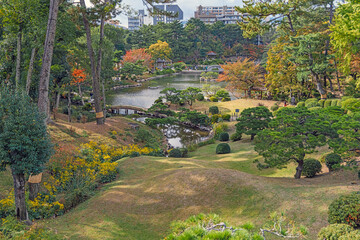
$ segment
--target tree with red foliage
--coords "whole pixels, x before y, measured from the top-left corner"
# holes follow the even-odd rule
[[[123,59],[121,63],[124,64],[125,62],[138,63],[142,63],[140,64],[148,69],[152,69],[153,65],[153,61],[152,56],[148,53],[146,52],[144,48],[139,48],[141,49],[136,49],[127,51],[125,55],[124,54]]]

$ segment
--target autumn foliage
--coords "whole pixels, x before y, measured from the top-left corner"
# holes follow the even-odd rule
[[[141,62],[141,66],[142,65],[147,68],[150,69],[153,67],[153,63],[152,56],[148,53],[146,52],[144,48],[139,48],[141,49],[136,49],[127,51],[125,55],[124,54],[123,59],[121,63],[124,64],[125,62],[136,63]]]
[[[86,79],[86,74],[84,69],[78,68],[74,68],[72,72],[72,82],[70,83],[75,84],[79,84],[83,83]]]

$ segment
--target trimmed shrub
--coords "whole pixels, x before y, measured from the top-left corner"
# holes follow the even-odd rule
[[[325,100],[324,104],[324,108],[331,106],[332,100],[328,99],[326,100]]]
[[[318,234],[318,240],[337,240],[342,236],[347,234],[354,230],[351,226],[344,224],[333,224],[326,227],[322,228]]]
[[[235,142],[236,141],[240,141],[242,138],[242,133],[241,133],[235,132],[237,133],[232,134],[230,138],[231,141]]]
[[[231,115],[229,114],[224,114],[223,116],[222,114],[222,119],[225,121],[230,121]]]
[[[331,105],[332,106],[337,106],[338,102],[338,101],[339,100],[336,99],[332,100]]]
[[[225,143],[221,143],[217,145],[216,150],[216,154],[223,154],[230,153],[231,150],[229,144]]]
[[[342,236],[340,236],[338,240],[360,240],[360,231],[358,230],[354,230],[356,231],[352,231]]]
[[[322,109],[322,107],[312,107],[307,110],[313,111],[316,111]]]
[[[210,107],[209,108],[209,113],[214,114],[212,115],[216,114],[219,114],[219,110],[217,106],[212,106]]]
[[[214,133],[214,138],[218,140],[220,135],[222,132],[226,132],[228,130],[228,126],[227,124],[219,123],[218,124],[214,124],[214,128],[213,126],[214,131],[215,135]]]
[[[353,192],[353,193],[345,195],[340,196],[338,199],[336,199],[330,204],[328,214],[328,219],[329,223],[333,224],[336,223],[342,223],[347,224],[355,228],[359,228],[360,226],[360,213],[359,209],[360,203],[360,192]]]
[[[342,106],[342,101],[344,101],[339,99],[337,102],[337,106],[340,107]]]
[[[211,123],[214,123],[212,124],[219,122],[219,119],[221,119],[221,115],[217,114],[215,114],[211,116]]]
[[[199,101],[204,101],[204,99],[205,99],[203,94],[200,93],[196,95],[196,100]]]
[[[297,107],[305,107],[305,102],[298,102]]]
[[[169,157],[177,158],[181,158],[183,155],[180,149],[178,148],[174,148],[176,149],[172,149],[169,153]]]
[[[180,148],[181,154],[181,155],[183,158],[187,157],[188,153],[188,149],[186,148]]]
[[[218,102],[218,98],[217,98],[213,96],[211,98],[210,96],[210,101],[213,102]]]
[[[315,98],[309,98],[311,99],[307,99],[305,102],[305,107],[309,108],[313,107],[317,107],[318,105],[318,100]]]
[[[275,104],[276,105],[271,106],[270,110],[271,108],[271,112],[272,110],[273,112],[278,110],[279,109],[279,105]]]
[[[222,132],[221,134],[220,132],[219,139],[221,141],[229,141],[229,134],[226,132]]]
[[[318,104],[322,109],[324,106],[325,99],[322,99],[318,101]]]
[[[339,165],[342,161],[341,156],[335,153],[331,153],[331,154],[326,155],[325,160],[326,166],[328,167],[329,171],[330,171],[334,170],[334,166],[337,165]]]
[[[316,174],[321,172],[322,167],[321,163],[317,160],[315,159],[311,159],[311,158],[309,159],[305,159],[304,162],[303,168],[302,175],[307,177],[310,178],[315,176]]]

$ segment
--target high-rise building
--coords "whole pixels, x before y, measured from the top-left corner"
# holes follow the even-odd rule
[[[160,15],[155,15],[153,18],[153,24],[155,25],[160,22],[167,23],[171,23],[177,20],[179,21],[183,20],[183,12],[179,6],[177,5],[155,5],[154,7],[160,10],[165,11],[171,13],[175,15],[175,14],[177,15],[176,17]]]
[[[201,5],[197,7],[197,11],[195,11],[195,18],[199,19],[205,23],[208,24],[212,24],[216,22],[217,21],[221,21],[225,23],[223,24],[235,24],[238,22],[236,21],[241,21],[241,18],[242,14],[236,11],[235,7],[223,6],[201,6]]]

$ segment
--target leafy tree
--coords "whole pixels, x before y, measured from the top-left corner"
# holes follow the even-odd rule
[[[125,62],[122,67],[119,71],[119,73],[122,79],[134,79],[135,75],[136,76],[142,75],[145,69],[141,64],[137,63]]]
[[[180,97],[189,104],[190,108],[192,107],[193,103],[196,99],[197,94],[201,92],[202,91],[198,88],[192,87],[188,87],[188,88],[182,91],[181,92]]]
[[[327,136],[332,137],[336,135],[335,131],[330,126],[329,122],[325,121],[314,112],[309,111],[305,108],[298,107],[294,108],[283,108],[277,111],[274,118],[269,122],[269,127],[259,132],[256,141],[255,150],[264,157],[264,164],[259,163],[259,167],[284,167],[291,161],[298,163],[296,170],[295,178],[300,178],[303,168],[304,160],[306,155],[315,152],[317,147],[322,146],[326,144]]]
[[[50,158],[52,150],[52,145],[43,120],[43,116],[39,112],[36,106],[32,103],[30,98],[26,95],[22,93],[9,90],[7,87],[2,86],[0,93],[0,170],[5,170],[8,165],[13,175],[15,197],[16,215],[20,220],[27,220],[28,218],[25,201],[25,185],[26,181],[25,176],[31,174],[39,174],[43,169],[45,164]]]
[[[239,121],[236,125],[236,132],[240,134],[244,133],[248,135],[251,135],[251,140],[255,139],[254,138],[259,132],[268,127],[268,125],[272,117],[272,113],[267,108],[263,106],[258,106],[260,107],[248,108],[246,109],[241,112],[240,118],[236,119]]]
[[[251,97],[251,90],[255,87],[262,86],[261,80],[260,65],[252,61],[248,58],[240,60],[234,63],[229,63],[225,65],[220,65],[224,70],[223,74],[219,76],[218,81],[223,81],[227,82],[227,89],[231,92],[236,96],[239,96],[239,92],[242,90],[248,90],[249,97]]]
[[[146,52],[144,48],[140,48],[142,49],[137,49],[126,51],[126,54],[123,56],[122,63],[128,62],[135,63],[140,63],[145,67],[148,69],[150,69],[153,67],[153,63],[152,56]]]
[[[160,40],[158,40],[157,43],[153,44],[150,47],[149,45],[148,51],[153,58],[156,59],[170,59],[172,51],[167,42],[164,42]]]
[[[167,102],[168,101],[174,104],[175,104],[179,103],[180,99],[181,90],[177,90],[176,88],[165,88],[159,93],[164,94],[165,94],[165,98]]]

